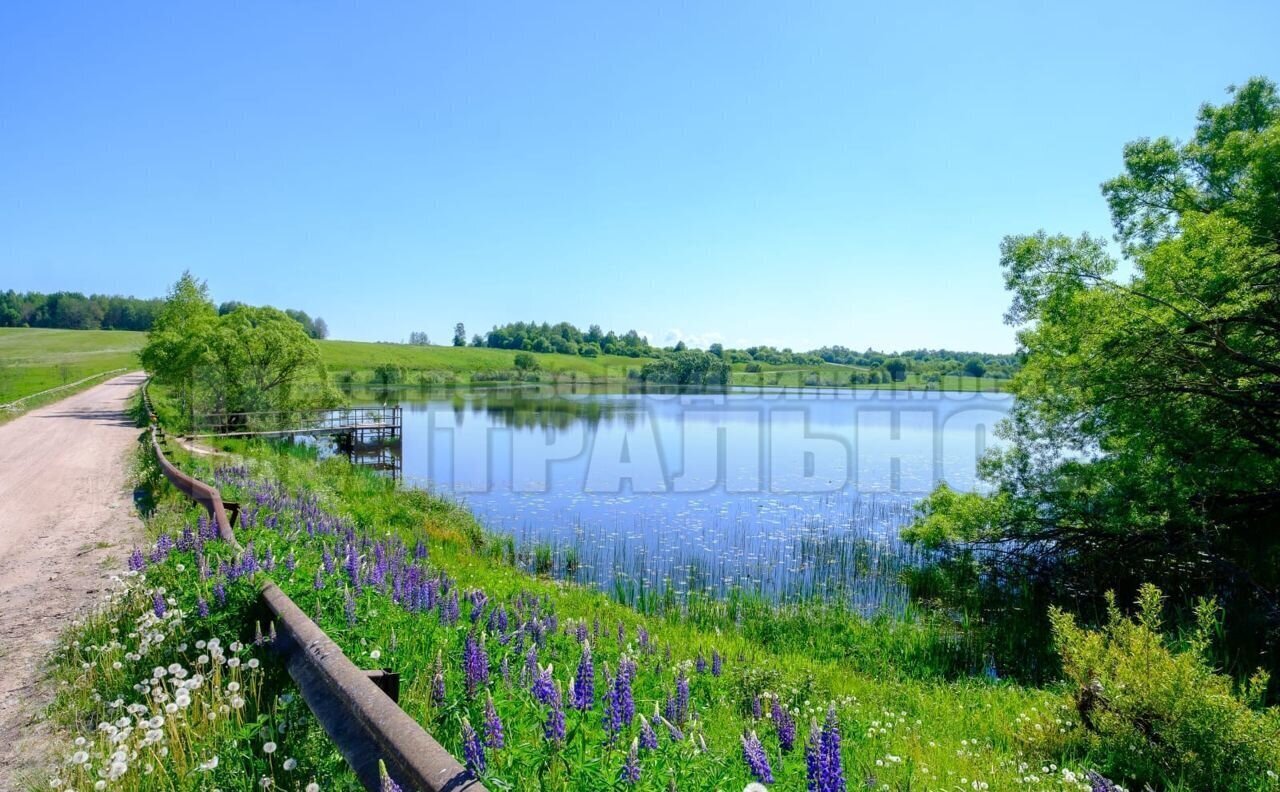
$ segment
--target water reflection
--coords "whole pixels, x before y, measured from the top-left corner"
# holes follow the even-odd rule
[[[907,596],[898,578],[903,566],[921,561],[898,537],[919,498],[941,480],[963,490],[976,487],[975,465],[1011,404],[1007,395],[942,392],[733,390],[711,393],[643,393],[594,390],[582,384],[571,389],[536,387],[436,391],[416,389],[350,393],[354,404],[399,403],[404,409],[403,469],[406,483],[462,500],[489,528],[512,537],[512,555],[527,569],[605,588],[627,602],[700,592],[721,596],[743,590],[782,601],[815,596],[843,601],[865,611],[902,608]]]

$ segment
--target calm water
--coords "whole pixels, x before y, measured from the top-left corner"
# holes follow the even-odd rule
[[[993,428],[1011,407],[1011,397],[998,394],[855,391],[748,391],[711,394],[559,393],[536,389],[464,392],[353,392],[355,404],[398,403],[404,407],[403,473],[405,481],[464,501],[488,527],[514,536],[520,563],[531,569],[600,586],[631,602],[643,596],[698,591],[721,595],[737,588],[782,600],[815,595],[843,600],[864,610],[902,607],[905,593],[897,578],[902,565],[920,560],[897,538],[919,498],[942,480],[959,489],[974,489],[976,459],[994,441]]]

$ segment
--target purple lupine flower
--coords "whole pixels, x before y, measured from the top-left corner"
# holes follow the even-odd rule
[[[608,744],[612,745],[617,735],[622,729],[621,703],[618,699],[618,690],[615,678],[610,677],[607,665],[604,671],[606,683],[603,702],[602,725],[606,734]]]
[[[841,754],[841,739],[834,706],[830,706],[823,727],[819,729],[816,721],[812,721],[810,736],[806,749],[806,762],[808,778],[808,789],[812,792],[845,792],[846,787]]]
[[[689,701],[690,697],[689,686],[689,680],[682,669],[677,678],[675,705],[675,713],[677,722],[683,724],[687,718],[689,713]]]
[[[141,572],[146,567],[146,560],[140,548],[135,546],[128,560],[128,570],[136,572]]]
[[[550,705],[553,700],[559,700],[558,689],[552,678],[552,666],[548,665],[545,669],[539,668],[532,684],[532,692],[534,699],[543,704]]]
[[[467,636],[464,646],[463,663],[467,696],[471,699],[480,687],[487,685],[490,675],[489,657],[482,643],[472,633]]]
[[[695,665],[697,673],[701,674],[705,674],[707,670],[707,663],[700,651],[696,657],[696,663]]]
[[[485,710],[485,745],[494,750],[503,749],[505,742],[503,724],[498,713],[493,699],[491,695],[487,699]]]
[[[486,760],[484,744],[473,728],[468,720],[464,718],[462,728],[463,753],[466,767],[475,776],[481,776],[486,768]]]
[[[711,667],[712,675],[716,677],[721,676],[723,663],[722,658],[718,650],[714,649],[712,651],[712,662]]]
[[[421,560],[427,558],[429,553],[427,545],[419,539],[416,544],[414,553],[415,559]]]
[[[536,680],[539,673],[538,654],[538,648],[536,644],[531,644],[525,656],[525,662],[521,673],[523,679]]]
[[[648,720],[642,714],[639,718],[640,724],[639,745],[647,750],[655,750],[658,746],[658,740],[657,736]]]
[[[434,704],[438,705],[444,702],[446,695],[445,681],[442,654],[438,652],[432,681],[431,694],[431,699]]]
[[[345,602],[344,607],[345,615],[348,626],[354,626],[357,619],[357,614],[356,603],[349,589],[345,594]]]
[[[274,560],[274,556],[271,547],[268,547],[265,552],[263,558],[262,565],[261,565],[264,570],[269,571],[273,570],[275,565]]]
[[[650,637],[648,631],[643,625],[637,627],[638,636],[638,640],[641,651],[647,654],[651,652]]]
[[[626,641],[626,629],[623,622],[619,621],[617,627],[617,641],[620,646],[624,645]]]
[[[752,718],[755,720],[759,720],[763,715],[761,698],[757,695],[753,695],[751,702],[751,706]]]
[[[764,784],[772,784],[774,780],[766,753],[756,733],[753,731],[742,736],[742,747],[744,760],[756,780]]]
[[[584,644],[588,638],[588,632],[585,620],[577,623],[575,630],[575,638],[580,644]]]
[[[209,607],[207,602],[204,597],[199,597],[197,601],[197,613],[200,618],[208,618],[209,614]]]
[[[570,707],[581,710],[590,710],[594,705],[594,671],[590,642],[584,642],[571,693]]]
[[[794,747],[796,732],[795,722],[791,715],[781,704],[779,699],[774,695],[771,704],[771,715],[777,734],[781,749],[785,753],[789,753]]]
[[[325,586],[322,574],[320,568],[317,568],[313,583],[313,589],[317,591],[322,590]]]
[[[353,586],[359,586],[360,581],[359,576],[360,565],[358,556],[354,545],[349,545],[347,551],[344,567],[348,577]]]
[[[1091,792],[1117,792],[1118,787],[1111,781],[1095,771],[1089,770],[1086,775],[1086,778],[1090,784]]]
[[[441,623],[449,626],[456,624],[460,615],[458,595],[456,590],[452,590],[449,597],[440,599],[440,619]]]
[[[500,666],[500,674],[504,684],[509,686],[511,682],[511,675],[509,661],[509,656],[504,654]]]
[[[227,596],[225,588],[222,582],[219,581],[214,583],[213,590],[214,596],[219,606],[223,606],[226,604]]]
[[[402,788],[391,778],[387,771],[383,761],[379,758],[378,767],[379,765],[380,785],[379,792],[403,792]]]
[[[641,774],[640,770],[638,752],[639,748],[637,739],[633,739],[632,743],[624,764],[620,772],[620,780],[624,783],[631,785],[636,784],[640,779]]]
[[[285,568],[288,573],[292,574],[296,568],[296,558],[293,552],[290,551],[284,563]]]
[[[670,741],[674,743],[678,743],[682,741],[684,737],[682,730],[677,725],[667,718],[657,715],[654,717],[661,719],[667,730]]]
[[[484,612],[488,599],[487,595],[481,590],[477,589],[470,594],[468,598],[473,606],[470,615],[471,623],[476,623]]]
[[[623,654],[619,661],[619,671],[615,682],[618,711],[621,723],[625,728],[630,726],[635,714],[635,706],[632,685],[636,672],[636,666],[633,660]]]
[[[561,703],[561,696],[558,684],[553,684],[548,702],[550,708],[544,726],[544,737],[547,741],[555,743],[563,742],[566,733],[565,724],[565,715]],[[550,665],[547,669],[548,679],[550,676]]]
[[[326,574],[331,574],[334,572],[335,566],[334,560],[327,546],[322,549],[322,564]]]
[[[167,610],[166,603],[162,594],[157,590],[153,595],[153,609],[154,613],[157,618],[163,618]]]

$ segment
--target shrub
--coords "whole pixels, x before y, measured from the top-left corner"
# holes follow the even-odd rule
[[[762,369],[760,364],[756,362],[751,362],[746,364],[745,369],[746,373],[759,373]]]
[[[381,364],[374,369],[371,381],[372,384],[383,385],[393,385],[400,384],[404,381],[405,371],[403,367],[393,364]]]
[[[541,368],[537,359],[533,354],[526,352],[520,352],[515,355],[514,362],[516,369],[523,371],[535,371]]]
[[[1195,789],[1256,789],[1276,787],[1274,768],[1280,767],[1280,710],[1260,708],[1267,675],[1259,671],[1239,692],[1229,677],[1219,673],[1204,659],[1218,622],[1216,603],[1202,600],[1196,607],[1197,627],[1187,640],[1177,644],[1161,635],[1162,594],[1150,583],[1140,589],[1135,619],[1123,616],[1109,593],[1109,621],[1097,631],[1079,627],[1068,613],[1055,609],[1050,613],[1055,641],[1073,691],[1069,694],[1079,723],[1065,742],[1080,741],[1116,777],[1163,787],[1172,785]],[[1061,739],[1058,728],[1038,730]]]

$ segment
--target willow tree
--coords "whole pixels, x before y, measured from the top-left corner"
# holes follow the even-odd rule
[[[1012,382],[1017,401],[1004,429],[1009,448],[984,462],[983,473],[995,486],[991,495],[962,495],[943,488],[926,500],[911,536],[934,547],[990,546],[989,571],[1039,573],[1067,600],[1117,589],[1128,599],[1142,581],[1156,581],[1170,593],[1221,595],[1228,607],[1227,628],[1253,651],[1280,648],[1280,105],[1273,82],[1252,78],[1220,106],[1203,105],[1191,140],[1141,139],[1124,147],[1124,173],[1101,186],[1111,212],[1119,256],[1101,238],[1037,234],[1005,238],[1000,262],[1013,301],[1005,320],[1016,327],[1026,364]]]
[[[144,365],[158,383],[172,387],[186,418],[191,419],[198,413],[286,412],[333,404],[336,396],[328,385],[318,346],[299,322],[280,310],[236,305],[220,316],[208,296],[207,286],[185,272],[170,292],[141,353]]]

